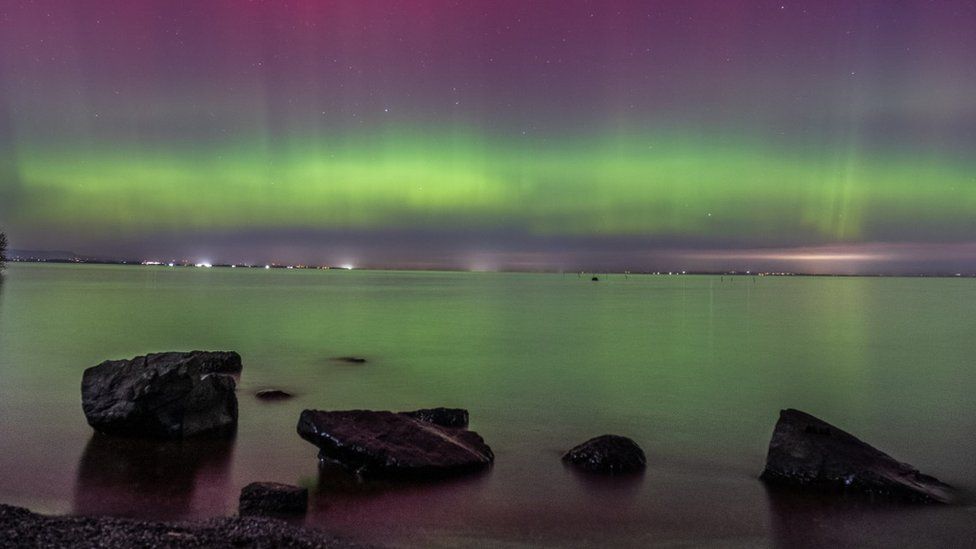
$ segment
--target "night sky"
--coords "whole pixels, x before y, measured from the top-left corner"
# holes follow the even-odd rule
[[[350,263],[358,266],[549,269],[786,269],[811,271],[976,270],[976,1],[617,1],[611,0],[329,1],[87,0],[83,2],[4,0],[0,5],[0,224],[15,249],[67,249],[83,254],[200,261]]]

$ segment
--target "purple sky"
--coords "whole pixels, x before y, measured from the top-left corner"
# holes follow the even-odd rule
[[[11,0],[0,4],[0,225],[17,249],[69,249],[85,254],[227,261],[340,262],[399,267],[619,269],[766,269],[854,272],[976,270],[976,160],[976,3],[969,1],[487,1],[104,1],[69,2]]]

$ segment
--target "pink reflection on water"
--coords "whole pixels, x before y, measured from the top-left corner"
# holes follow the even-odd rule
[[[549,473],[540,477],[536,471],[520,470],[523,489],[502,490],[490,480],[498,471],[490,470],[459,477],[421,482],[359,480],[338,466],[322,465],[306,524],[327,529],[354,538],[366,536],[370,541],[418,546],[434,543],[481,545],[509,540],[520,543],[535,538],[539,540],[579,539],[604,531],[612,524],[617,533],[646,529],[646,514],[639,501],[644,481],[644,474],[615,477],[608,477],[578,472],[545,454],[539,459],[551,460]],[[540,502],[535,495],[539,485],[550,485],[550,497]]]
[[[80,459],[75,487],[73,513],[89,515],[105,515],[172,520],[225,513],[228,494],[235,490],[230,477],[234,439],[196,439],[181,441],[159,441],[119,438],[96,433],[90,439]]]

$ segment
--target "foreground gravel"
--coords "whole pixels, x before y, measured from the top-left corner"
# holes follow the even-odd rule
[[[223,548],[236,547],[349,548],[368,547],[330,536],[316,530],[297,527],[275,519],[252,517],[238,517],[218,518],[200,522],[149,522],[107,517],[76,517],[39,515],[26,509],[0,504],[0,547],[61,547],[84,548],[129,547],[179,548],[192,547]]]

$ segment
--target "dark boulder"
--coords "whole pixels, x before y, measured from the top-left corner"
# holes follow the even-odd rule
[[[319,459],[334,461],[365,476],[401,478],[419,478],[445,476],[478,470],[488,467],[494,459],[492,451],[477,433],[464,429],[443,427],[402,414],[386,411],[328,411],[304,410],[301,415],[297,428],[299,435],[320,448]]]
[[[255,397],[261,400],[269,401],[290,399],[294,396],[286,391],[275,389],[264,389],[256,392]]]
[[[894,499],[921,502],[950,502],[953,498],[952,488],[932,477],[922,474],[913,466],[899,462],[850,434],[806,413],[788,408],[781,412],[770,442],[765,469],[760,478],[767,483],[788,485],[821,491],[862,493]]]
[[[160,353],[123,360],[106,361],[84,371],[82,382],[82,404],[88,423],[98,431],[114,435],[153,438],[181,438],[207,433],[232,433],[237,424],[238,410],[234,378],[219,372],[240,369],[238,353],[211,353],[195,351],[188,353]]]
[[[642,449],[632,440],[626,437],[614,435],[604,435],[589,440],[573,448],[562,457],[563,461],[586,471],[594,473],[615,475],[636,473],[642,471],[646,466],[646,457]]]
[[[241,356],[236,351],[193,351],[189,353],[185,353],[190,360],[200,360],[204,372],[231,374],[242,372],[243,366]]]
[[[469,420],[469,415],[467,410],[463,409],[437,407],[439,408],[421,409],[415,411],[405,412],[400,412],[404,415],[429,423],[444,427],[457,428],[467,428]]]
[[[306,512],[308,504],[308,489],[290,485],[271,482],[254,482],[244,487],[241,492],[239,500],[239,516],[251,516],[300,515]]]

